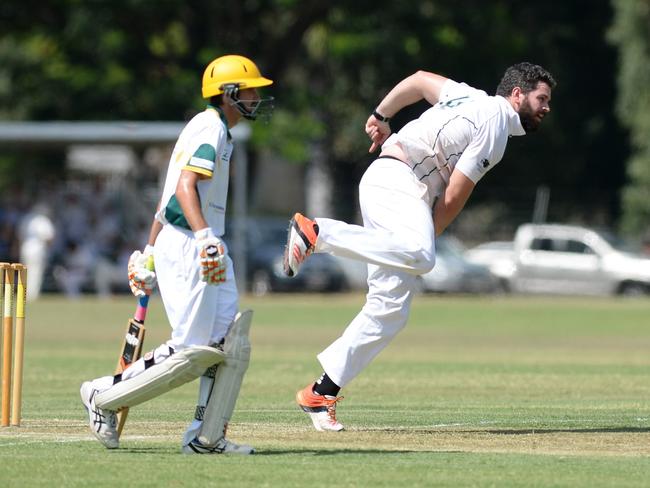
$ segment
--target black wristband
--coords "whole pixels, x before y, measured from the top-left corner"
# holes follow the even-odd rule
[[[386,117],[377,112],[377,110],[374,110],[372,114],[376,119],[382,122],[388,122],[390,119],[390,117]]]

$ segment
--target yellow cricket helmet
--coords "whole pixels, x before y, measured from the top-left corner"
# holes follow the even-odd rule
[[[224,93],[224,86],[235,86],[240,90],[261,87],[271,85],[273,81],[262,76],[258,68],[254,62],[244,56],[236,55],[226,55],[215,59],[207,66],[204,72],[202,82],[202,94],[203,98],[210,98]]]

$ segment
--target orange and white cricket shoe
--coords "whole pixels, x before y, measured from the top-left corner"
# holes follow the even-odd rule
[[[336,420],[336,404],[344,397],[335,397],[327,395],[320,395],[313,392],[313,385],[311,384],[296,393],[296,401],[303,411],[309,415],[316,430],[321,431],[339,431],[344,430],[343,425]]]
[[[284,271],[287,276],[291,277],[297,274],[299,268],[306,258],[313,252],[318,235],[318,224],[299,213],[296,213],[291,220],[288,231],[287,242],[284,254]]]

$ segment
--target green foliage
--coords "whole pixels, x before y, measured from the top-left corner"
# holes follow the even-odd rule
[[[639,151],[627,161],[627,169],[630,181],[623,190],[624,218],[622,228],[630,234],[638,236],[645,231],[644,239],[648,239],[650,235],[650,203],[648,202],[650,193],[650,147],[643,151]]]
[[[650,0],[612,0],[616,13],[609,37],[619,50],[619,59],[617,110],[620,120],[629,129],[633,152],[627,163],[627,173],[629,181],[624,190],[623,196],[624,214],[622,225],[623,230],[629,233],[638,235],[644,232],[650,237],[650,159],[650,55]]]
[[[309,158],[309,141],[314,141],[322,137],[325,130],[323,123],[307,113],[294,114],[284,109],[276,109],[273,115],[273,123],[266,125],[257,125],[253,137],[254,144],[274,152],[289,161],[296,163],[305,163]]]
[[[513,191],[533,192],[540,183],[551,187],[553,197],[563,192],[568,201],[551,200],[560,215],[573,201],[583,206],[582,219],[601,213],[616,219],[618,193],[625,176],[623,166],[614,164],[628,149],[613,112],[615,51],[603,39],[612,11],[606,2],[594,2],[587,10],[581,1],[524,3],[511,0],[457,2],[450,0],[418,0],[407,2],[292,0],[252,0],[232,2],[166,0],[161,2],[142,0],[99,1],[59,0],[47,2],[9,0],[0,5],[0,118],[18,120],[178,120],[203,106],[199,90],[203,68],[213,57],[230,52],[251,56],[275,83],[265,91],[277,97],[276,114],[267,128],[255,123],[253,143],[268,145],[292,161],[307,162],[315,139],[330,152],[326,155],[335,175],[342,175],[336,186],[356,187],[357,180],[348,176],[351,165],[357,174],[369,161],[363,125],[370,111],[396,82],[419,69],[434,71],[492,92],[506,67],[521,60],[535,61],[551,69],[559,82],[552,101],[553,113],[539,134],[511,143],[503,162],[476,191],[471,204],[511,198]],[[421,104],[406,109],[393,120],[394,130],[427,107]]]
[[[0,46],[0,71],[7,82],[0,94],[0,110],[4,118],[42,120],[98,120],[121,119],[150,120],[176,120],[187,106],[189,95],[196,92],[196,81],[202,67],[190,57],[191,39],[186,29],[185,17],[179,2],[164,2],[159,5],[148,2],[82,2],[67,0],[48,5],[40,4],[32,10],[15,8],[1,25],[3,36]],[[194,86],[187,84],[190,72]],[[33,20],[30,24],[26,16],[31,16]]]

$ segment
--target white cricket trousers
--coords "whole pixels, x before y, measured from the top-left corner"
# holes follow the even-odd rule
[[[157,237],[154,249],[154,257],[159,289],[168,319],[172,328],[171,339],[166,343],[177,351],[189,346],[217,343],[224,337],[238,310],[238,295],[232,261],[226,252],[226,281],[218,285],[210,285],[201,280],[200,258],[193,232],[170,225],[165,225]]]
[[[154,249],[154,258],[159,290],[167,316],[172,329],[171,337],[166,343],[159,346],[131,365],[122,374],[122,382],[130,379],[143,372],[149,359],[154,358],[153,364],[157,364],[165,360],[171,353],[170,347],[175,351],[179,351],[187,347],[199,345],[204,346],[220,342],[225,336],[238,310],[238,295],[232,261],[227,254],[226,281],[218,285],[210,285],[200,280],[200,266],[198,249],[192,232],[170,225],[165,225],[157,237]],[[93,386],[101,392],[113,385],[113,376],[107,376],[94,380]]]
[[[359,185],[359,197],[363,226],[353,225],[331,219],[317,218],[319,232],[315,250],[368,262],[368,292],[365,305],[339,338],[317,356],[325,372],[338,386],[343,387],[353,379],[382,351],[406,324],[416,286],[417,276],[431,270],[435,263],[435,236],[431,205],[426,185],[420,182],[410,168],[401,161],[379,157],[366,171]]]

